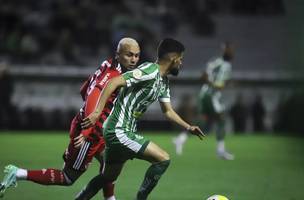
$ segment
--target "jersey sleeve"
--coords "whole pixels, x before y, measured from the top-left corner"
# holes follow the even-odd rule
[[[133,70],[126,72],[123,74],[122,75],[125,80],[127,84],[127,87],[131,87],[132,85],[137,84],[141,82],[147,81],[155,78],[158,72],[158,69],[156,64],[152,63],[144,63],[137,68]]]
[[[164,80],[166,81],[165,87],[163,91],[161,93],[158,99],[159,102],[170,102],[170,94],[169,81],[168,79]]]

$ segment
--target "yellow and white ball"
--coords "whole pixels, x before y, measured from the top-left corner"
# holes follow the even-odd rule
[[[226,197],[221,195],[214,195],[210,197],[206,200],[230,200]]]

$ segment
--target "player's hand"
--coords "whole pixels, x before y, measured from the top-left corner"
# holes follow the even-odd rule
[[[86,129],[90,127],[94,126],[94,125],[98,119],[99,115],[96,113],[94,112],[92,113],[82,120],[81,127],[82,129]]]
[[[198,126],[189,126],[187,130],[192,134],[198,136],[201,141],[205,135]]]
[[[74,147],[78,149],[79,148],[81,148],[84,143],[85,143],[86,139],[84,135],[82,134],[80,134],[80,135],[74,138]]]

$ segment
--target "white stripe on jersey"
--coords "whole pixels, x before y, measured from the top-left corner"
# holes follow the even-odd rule
[[[107,61],[109,60],[105,60],[102,64],[102,66],[106,65],[107,67],[111,67],[111,64]]]
[[[170,102],[170,98],[159,98],[159,101],[162,102]]]
[[[136,93],[135,97],[132,101],[130,106],[130,110],[132,110],[136,101],[137,99],[144,91],[142,88],[139,92],[138,90],[138,93]],[[135,121],[137,120],[136,118],[131,116],[131,117],[128,118],[131,119],[132,119],[131,127],[136,127],[135,125]],[[134,106],[138,106],[136,107],[140,106],[140,103],[137,105]],[[132,130],[133,132],[136,130]],[[149,94],[148,95],[149,97]],[[131,114],[132,116],[132,113]]]
[[[85,142],[82,146],[79,152],[76,160],[73,166],[74,169],[78,170],[80,167],[85,157],[90,144],[89,142]]]
[[[136,142],[137,141],[132,140],[126,136],[123,130],[119,129],[115,129],[115,132],[116,136],[120,142],[121,143],[126,146],[133,151],[137,153],[141,148],[142,146],[141,144]]]
[[[122,71],[120,63],[119,62],[116,68],[117,71],[119,71],[119,73],[122,73]]]
[[[121,108],[121,110],[119,114],[118,121],[116,125],[116,127],[122,127],[125,114],[125,107],[124,105],[126,105],[132,93],[132,91],[130,91],[128,95],[123,99],[123,105],[120,106]]]

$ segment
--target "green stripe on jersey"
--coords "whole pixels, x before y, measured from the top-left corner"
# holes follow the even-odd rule
[[[107,122],[105,125],[106,129],[112,132],[116,129],[121,129],[134,132],[136,131],[136,125],[137,121],[147,109],[149,105],[158,99],[163,102],[165,98],[167,102],[170,101],[170,97],[169,82],[167,77],[161,77],[158,64],[152,63],[148,63],[148,62],[141,65],[136,69],[127,72],[122,75],[127,82],[127,86],[123,87],[120,91],[114,106],[111,114],[108,118]]]

